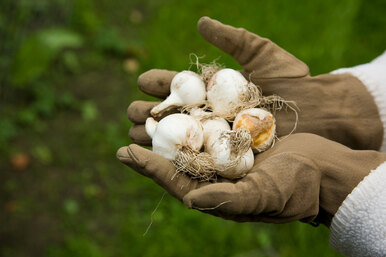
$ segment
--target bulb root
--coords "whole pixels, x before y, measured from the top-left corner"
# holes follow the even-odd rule
[[[211,181],[216,180],[216,172],[214,167],[214,163],[213,159],[211,155],[205,152],[199,152],[194,150],[187,146],[183,146],[177,151],[177,155],[173,163],[176,168],[176,174],[183,172],[189,174],[192,178],[197,179],[201,181]]]
[[[207,84],[214,74],[220,70],[224,68],[224,65],[217,63],[218,58],[214,60],[210,63],[208,64],[199,62],[200,57],[193,53],[191,53],[190,56],[190,67],[195,66],[197,71],[201,76],[206,85]]]

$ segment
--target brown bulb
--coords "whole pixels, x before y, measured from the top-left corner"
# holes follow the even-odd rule
[[[269,112],[263,109],[257,108],[253,108],[244,110],[237,114],[233,124],[233,130],[240,129],[249,129],[252,139],[251,146],[254,152],[261,152],[267,150],[272,144],[275,134],[276,127],[275,122],[273,115]]]

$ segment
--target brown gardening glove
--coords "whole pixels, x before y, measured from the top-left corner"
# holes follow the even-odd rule
[[[197,209],[210,214],[237,221],[258,221],[274,223],[281,223],[299,220],[305,222],[321,223],[329,226],[333,216],[346,197],[368,173],[386,160],[386,154],[374,151],[363,151],[353,150],[337,143],[316,135],[300,133],[292,135],[276,143],[274,147],[256,156],[254,167],[246,176],[237,181],[221,180],[216,183],[202,182],[192,179],[183,173],[175,176],[175,168],[171,162],[161,156],[134,144],[128,147],[123,147],[118,151],[117,155],[120,160],[143,175],[152,179],[165,189],[172,195],[181,201],[189,208]]]
[[[304,132],[316,134],[343,144],[354,149],[379,149],[383,138],[383,128],[375,102],[363,84],[356,78],[347,74],[340,75],[326,74],[312,77],[306,64],[302,62],[266,38],[262,38],[243,29],[238,29],[221,23],[204,16],[198,23],[198,30],[205,39],[225,52],[233,56],[244,68],[242,72],[245,77],[261,87],[264,94],[269,95],[276,94],[287,100],[295,101],[299,109],[299,120],[296,132]],[[176,72],[171,71],[154,69],[142,74],[138,80],[139,89],[150,95],[163,98],[169,95],[170,83]],[[135,101],[128,107],[128,116],[135,124],[130,131],[130,135],[134,142],[145,145],[151,145],[151,140],[144,130],[144,124],[151,108],[157,104],[153,102]],[[288,134],[294,126],[295,118],[291,112],[279,111],[276,115],[278,137]]]

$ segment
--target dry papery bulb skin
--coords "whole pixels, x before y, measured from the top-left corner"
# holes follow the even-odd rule
[[[202,122],[208,119],[212,119],[213,117],[213,116],[212,112],[208,112],[203,109],[196,106],[191,107],[193,108],[184,109],[182,110],[188,112],[190,116],[191,116]]]
[[[205,84],[202,79],[201,76],[191,71],[184,70],[175,75],[171,82],[170,89],[170,95],[162,102],[151,110],[151,115],[154,117],[159,117],[165,112],[174,108],[181,107],[187,105],[192,105],[199,104],[204,102],[206,98],[206,91]]]
[[[234,109],[242,105],[248,93],[248,82],[241,73],[232,69],[226,68],[220,70],[214,74],[207,84],[207,101],[209,106],[212,110],[214,114],[229,119],[235,118]]]
[[[258,153],[267,150],[272,144],[275,136],[276,128],[275,120],[272,114],[264,109],[258,108],[251,108],[242,111],[238,113],[234,121],[232,126],[233,130],[242,129],[249,129],[252,139],[251,147],[255,153]]]

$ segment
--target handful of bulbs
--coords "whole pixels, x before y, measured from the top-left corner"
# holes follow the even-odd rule
[[[190,71],[183,71],[175,75],[170,86],[170,95],[162,102],[151,110],[152,117],[147,118],[145,127],[147,133],[152,139],[152,151],[161,155],[169,160],[175,165],[177,172],[184,172],[195,178],[202,180],[215,180],[218,175],[230,179],[241,178],[251,170],[254,164],[254,155],[266,150],[271,147],[274,142],[276,131],[274,114],[276,110],[280,110],[283,106],[290,107],[297,115],[296,110],[283,99],[278,96],[263,96],[259,87],[250,82],[238,71],[213,64],[198,64],[198,73]],[[164,113],[174,109],[180,110],[180,113],[170,114],[158,121],[153,118],[160,118]]]

